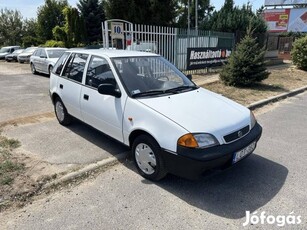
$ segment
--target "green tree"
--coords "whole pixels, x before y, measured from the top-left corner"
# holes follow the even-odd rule
[[[63,9],[67,6],[68,6],[67,0],[45,0],[45,4],[40,7],[39,6],[37,17],[37,24],[38,22],[37,31],[38,35],[42,43],[46,42],[45,41],[53,39],[53,35],[52,30],[55,26],[64,26],[65,18],[63,13]]]
[[[293,42],[293,47],[291,53],[292,59],[294,64],[299,68],[306,71],[307,69],[307,36],[305,36],[295,40],[294,44]]]
[[[101,41],[102,28],[101,26],[103,21],[105,21],[105,16],[104,7],[101,1],[97,0],[80,0],[78,5],[77,6],[81,13],[82,19],[83,17],[86,33],[86,41],[89,43],[94,43],[100,41]]]
[[[22,34],[22,45],[23,47],[27,47],[40,44],[37,38],[37,21],[34,19],[26,19],[25,21],[24,19]]]
[[[7,45],[21,45],[21,40],[22,28],[23,24],[22,17],[20,12],[16,10],[10,10],[5,8],[0,10],[0,46]]]
[[[267,70],[264,62],[265,48],[261,49],[258,44],[255,38],[252,37],[252,33],[250,29],[249,29],[246,36],[242,40],[237,46],[235,51],[231,55],[228,60],[228,63],[225,65],[220,73],[220,78],[225,85],[236,86],[249,86],[261,81],[267,78],[270,74]]]
[[[53,33],[53,37],[54,37],[56,41],[63,41],[66,47],[72,47],[77,46],[85,40],[85,30],[83,20],[77,9],[73,7],[68,6],[64,8],[63,13],[65,17],[65,22],[64,26],[58,26],[54,27],[52,31]]]
[[[234,7],[234,0],[225,0],[223,7],[219,11],[215,11],[209,21],[210,29],[217,31],[228,32],[247,31],[247,27],[250,25],[254,29],[254,33],[265,33],[267,29],[266,23],[261,16],[259,16],[252,11],[252,7],[250,3],[244,4],[241,8],[237,7]]]
[[[195,22],[195,16],[196,18],[195,9],[195,0],[181,0],[180,2],[179,0],[178,17],[178,23],[177,21],[178,26],[184,28],[188,27],[188,1],[190,1],[190,25],[191,29],[196,27]],[[198,27],[201,28],[207,28],[208,26],[208,20],[212,13],[214,9],[214,6],[210,5],[210,0],[198,0],[197,12],[198,14]]]
[[[176,0],[107,0],[105,3],[106,14],[109,19],[122,19],[134,23],[139,24],[156,25],[167,26],[174,25],[177,14],[177,8],[178,4]]]

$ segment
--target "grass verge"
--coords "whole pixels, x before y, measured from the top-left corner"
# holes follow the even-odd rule
[[[298,69],[292,66],[288,68],[282,68],[272,69],[269,77],[265,80],[251,87],[238,87],[226,86],[220,81],[215,82],[203,85],[203,87],[207,89],[223,95],[237,102],[246,106],[252,103],[287,92],[294,89],[302,87],[307,85],[307,72]]]

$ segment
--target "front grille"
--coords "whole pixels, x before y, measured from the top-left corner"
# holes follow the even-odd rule
[[[243,128],[236,131],[225,136],[224,135],[224,140],[228,143],[236,140],[246,135],[249,131],[249,126],[247,126],[243,127]]]

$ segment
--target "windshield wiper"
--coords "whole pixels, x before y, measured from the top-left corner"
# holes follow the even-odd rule
[[[193,85],[191,86],[180,86],[178,87],[165,90],[151,90],[143,92],[133,94],[132,96],[133,98],[137,97],[146,96],[150,96],[164,94],[176,94],[180,92],[180,91],[187,90],[192,90],[197,89],[200,87]]]
[[[178,93],[180,91],[187,90],[191,90],[198,89],[198,86],[194,85],[189,85],[191,86],[181,86],[165,90],[166,93],[173,92],[171,93],[176,93],[176,92]]]
[[[149,90],[151,91],[147,91],[133,94],[132,96],[133,98],[143,96],[149,96],[163,94],[166,92],[163,90]]]

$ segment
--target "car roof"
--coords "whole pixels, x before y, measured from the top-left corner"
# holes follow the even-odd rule
[[[21,47],[19,46],[6,46],[4,47],[1,48],[10,48]]]
[[[101,48],[103,49],[77,49],[65,51],[68,52],[81,53],[85,54],[98,55],[103,55],[107,56],[111,58],[122,57],[135,57],[154,56],[160,56],[158,55],[153,53],[136,51],[121,50],[111,49],[107,49]]]

